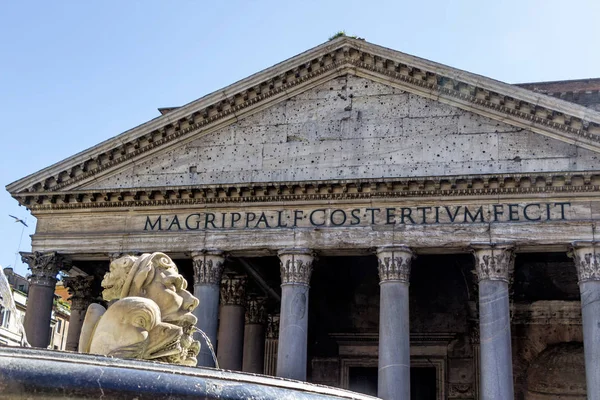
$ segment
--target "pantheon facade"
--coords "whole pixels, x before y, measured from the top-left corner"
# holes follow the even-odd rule
[[[352,38],[339,37],[181,107],[161,108],[161,116],[7,186],[8,191],[38,219],[30,253],[23,255],[32,271],[26,329],[33,346],[46,347],[56,272],[66,270],[73,301],[68,347],[75,351],[85,309],[91,302],[100,301],[100,281],[113,257],[161,251],[173,257],[199,300],[198,325],[214,343],[221,368],[274,375],[362,391],[388,400],[491,399],[600,399],[600,246],[595,239],[600,212],[600,79],[511,85]],[[203,346],[198,365],[214,366],[208,346]]]

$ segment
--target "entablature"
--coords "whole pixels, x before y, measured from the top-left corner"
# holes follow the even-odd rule
[[[495,199],[501,197],[553,195],[560,196],[597,196],[600,192],[600,170],[592,172],[511,174],[406,178],[396,178],[314,181],[227,184],[188,186],[93,190],[81,190],[21,193],[14,196],[22,204],[33,211],[64,209],[84,209],[126,207],[153,207],[204,204],[225,204],[287,202],[353,200],[365,200],[385,198],[461,198],[472,197],[484,199],[488,197]]]

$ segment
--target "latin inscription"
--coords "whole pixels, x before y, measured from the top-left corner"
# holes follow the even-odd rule
[[[536,222],[566,220],[571,203],[567,202],[553,202],[551,203],[533,203],[495,204],[478,206],[468,205],[445,206],[384,207],[299,209],[295,210],[272,210],[256,212],[246,211],[220,212],[201,212],[185,214],[146,216],[144,231],[214,230],[219,229],[265,229],[337,227],[345,227],[375,225],[416,225],[455,224]]]

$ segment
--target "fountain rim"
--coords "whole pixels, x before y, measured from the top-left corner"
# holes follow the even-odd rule
[[[239,383],[245,383],[257,385],[266,385],[283,389],[292,389],[313,394],[319,394],[341,398],[354,399],[377,399],[379,398],[344,389],[279,377],[237,371],[233,371],[208,367],[196,367],[176,365],[146,360],[123,359],[100,355],[78,353],[76,352],[45,349],[8,346],[0,344],[0,360],[7,357],[55,362],[64,362],[84,364],[92,366],[122,368],[134,369],[139,371],[175,373],[179,375],[200,378],[233,380]]]

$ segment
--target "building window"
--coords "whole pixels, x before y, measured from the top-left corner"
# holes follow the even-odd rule
[[[25,285],[18,285],[18,290],[22,292],[25,292]]]
[[[58,319],[60,320],[57,320],[56,330],[60,335],[62,328],[62,320]]]
[[[10,315],[11,315],[10,311],[1,307],[0,308],[0,326],[4,328],[8,328],[10,321]]]

